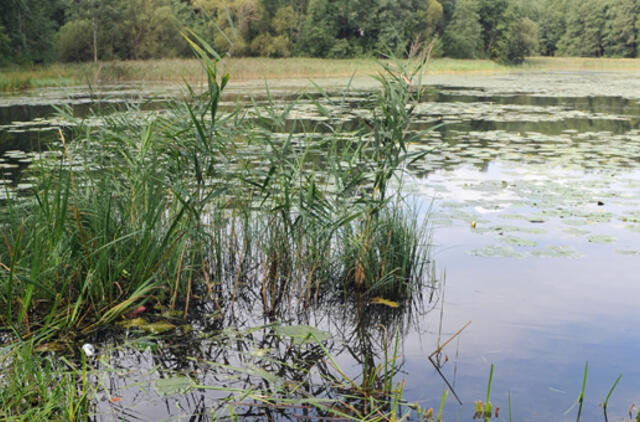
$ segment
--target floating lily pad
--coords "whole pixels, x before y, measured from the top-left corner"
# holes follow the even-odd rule
[[[589,242],[594,243],[613,243],[617,241],[617,238],[613,236],[603,235],[593,235],[588,238]]]
[[[152,333],[160,333],[168,331],[173,329],[177,326],[168,322],[159,321],[157,322],[149,323],[143,318],[140,317],[136,318],[119,322],[116,324],[125,328],[135,328],[143,330]]]
[[[190,377],[186,376],[179,375],[170,378],[166,378],[158,379],[154,382],[154,387],[159,394],[166,395],[183,394],[188,392],[193,389],[196,385]]]
[[[543,234],[547,233],[547,230],[540,228],[528,227],[524,227],[509,225],[500,225],[498,226],[493,226],[486,228],[477,228],[476,231],[480,233],[487,232],[501,232],[505,233],[510,232],[515,232],[533,234]]]
[[[502,214],[498,216],[503,219],[518,220],[529,220],[530,218],[529,216],[522,214],[517,214],[510,213],[506,214]]]
[[[581,229],[575,227],[572,227],[568,228],[563,230],[563,231],[568,234],[575,236],[582,236],[591,233],[590,231]]]
[[[480,257],[498,257],[519,258],[523,258],[525,255],[517,251],[510,247],[489,245],[483,248],[468,251],[467,253],[470,255]]]
[[[621,255],[634,256],[640,256],[640,250],[636,250],[624,249],[625,250],[620,249],[622,250],[616,250],[616,254],[617,253]]]
[[[539,244],[536,241],[524,239],[513,236],[505,236],[500,238],[500,241],[514,246],[525,247],[535,247]]]
[[[588,223],[587,221],[583,220],[571,219],[573,220],[564,220],[563,223],[567,225],[576,226],[580,226],[587,225]]]
[[[548,246],[542,250],[533,251],[532,255],[539,257],[546,258],[567,258],[576,259],[581,258],[584,256],[573,248],[568,246]]]
[[[328,340],[331,338],[331,334],[308,325],[297,325],[293,326],[275,326],[274,331],[276,335],[284,337],[290,337],[296,344],[311,344]]]

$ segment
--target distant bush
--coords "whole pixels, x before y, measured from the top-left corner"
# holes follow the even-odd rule
[[[257,36],[251,43],[251,52],[256,55],[270,57],[291,57],[290,43],[288,37],[285,35],[274,36],[264,33]]]
[[[327,56],[330,58],[346,58],[360,56],[363,54],[361,47],[357,43],[348,41],[347,39],[338,39],[333,46],[329,51]]]

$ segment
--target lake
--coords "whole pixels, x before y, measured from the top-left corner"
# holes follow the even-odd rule
[[[509,396],[514,421],[575,420],[577,408],[570,409],[580,393],[586,361],[589,365],[582,419],[604,420],[601,406],[619,373],[624,375],[609,401],[608,416],[612,421],[627,418],[640,390],[640,335],[637,331],[640,259],[640,74],[627,72],[534,72],[493,75],[436,75],[425,80],[432,87],[424,102],[417,106],[412,130],[429,130],[410,149],[431,152],[408,167],[402,185],[406,201],[431,227],[433,282],[403,314],[361,314],[345,300],[333,299],[301,313],[291,306],[288,323],[309,324],[333,335],[329,352],[348,376],[361,376],[364,362],[374,361],[374,352],[394,345],[379,325],[398,324],[403,335],[399,338],[396,381],[405,380],[403,398],[426,408],[439,408],[444,389],[453,389],[463,405],[450,393],[444,403],[444,420],[472,420],[475,400],[485,400],[490,367],[494,364],[490,402],[500,409],[497,420],[509,420]],[[125,418],[129,420],[208,420],[210,411],[232,394],[231,388],[275,384],[263,371],[286,374],[274,361],[290,362],[292,366],[324,359],[324,354],[291,357],[290,346],[273,342],[271,325],[256,297],[247,296],[223,319],[215,317],[215,309],[203,303],[199,317],[163,336],[156,332],[123,334],[119,328],[90,339],[103,355],[94,363],[104,390],[94,399],[98,420]],[[129,85],[94,89],[50,89],[0,97],[0,184],[8,188],[0,196],[31,189],[27,167],[59,138],[53,127],[65,127],[66,122],[55,116],[55,107],[69,106],[72,113],[98,126],[105,114],[129,113],[131,101],[143,105],[135,112],[144,115],[162,114],[167,100],[180,95],[181,87]],[[273,81],[270,95],[283,105],[294,104],[291,116],[322,136],[322,120],[348,124],[363,117],[359,107],[376,87],[375,81],[358,77],[347,90],[344,80],[320,81],[326,94],[292,101],[307,82]],[[265,408],[234,396],[233,401],[243,419],[304,419],[307,408]],[[222,107],[230,111],[238,104],[251,108],[249,97],[265,102],[263,83],[232,84]],[[331,394],[322,383],[322,365],[313,375],[318,389],[307,394],[317,397]],[[221,386],[225,389],[185,388],[177,377],[188,375],[201,386]],[[442,377],[427,358],[461,328],[461,332],[436,355]],[[317,103],[330,110],[329,118],[318,111]],[[157,384],[159,377],[178,381]]]

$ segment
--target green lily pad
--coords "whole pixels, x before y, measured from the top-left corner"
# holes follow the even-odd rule
[[[183,394],[188,392],[193,389],[196,385],[190,377],[186,376],[179,375],[170,378],[166,378],[158,379],[154,382],[154,386],[156,390],[159,394],[166,395]]]
[[[525,247],[535,247],[539,244],[536,241],[524,239],[513,236],[505,236],[500,238],[500,241],[514,246]]]
[[[567,225],[576,226],[581,226],[589,224],[584,220],[577,220],[573,219],[575,220],[564,220],[563,223]]]
[[[541,228],[529,227],[523,227],[511,225],[498,225],[485,228],[478,228],[475,230],[479,233],[494,232],[501,232],[505,233],[510,232],[514,232],[532,234],[543,234],[547,233],[547,230]]]
[[[331,338],[331,334],[308,325],[296,325],[294,326],[275,326],[274,329],[275,334],[279,336],[292,338],[293,342],[297,344],[311,344],[328,340]]]
[[[589,242],[594,243],[613,243],[617,241],[617,238],[613,236],[603,235],[593,235],[588,238]]]
[[[523,258],[525,255],[517,251],[510,247],[491,245],[482,248],[468,251],[467,253],[470,255],[480,257],[498,257],[519,258]]]
[[[563,231],[568,234],[575,236],[581,236],[586,235],[590,233],[591,232],[587,230],[583,230],[575,227],[572,227],[568,228],[563,230]]]
[[[539,257],[546,258],[567,258],[576,259],[581,258],[584,256],[573,248],[568,246],[548,246],[542,250],[533,251],[532,255]]]
[[[627,229],[633,232],[640,232],[640,225],[628,225],[624,227]]]
[[[632,250],[626,249],[624,250],[616,250],[616,254],[617,253],[621,255],[634,256],[640,256],[640,250]]]

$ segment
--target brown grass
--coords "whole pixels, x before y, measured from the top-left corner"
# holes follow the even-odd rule
[[[50,86],[84,85],[88,82],[95,84],[135,81],[162,82],[200,81],[204,78],[201,66],[196,59],[159,59],[161,60],[103,62],[98,64],[89,63],[75,64],[53,64],[48,66],[14,67],[0,69],[0,91],[11,91]],[[347,78],[353,75],[363,76],[375,74],[380,69],[376,60],[371,58],[347,59],[343,60],[333,59],[301,58],[273,59],[267,58],[225,58],[220,66],[221,71],[230,73],[235,81],[340,78]],[[467,60],[444,58],[435,59],[430,62],[429,72],[433,74],[480,74],[503,73],[515,71],[546,71],[550,70],[583,71],[631,71],[640,70],[640,59],[581,58],[569,57],[531,57],[520,67],[504,66],[488,60]]]

